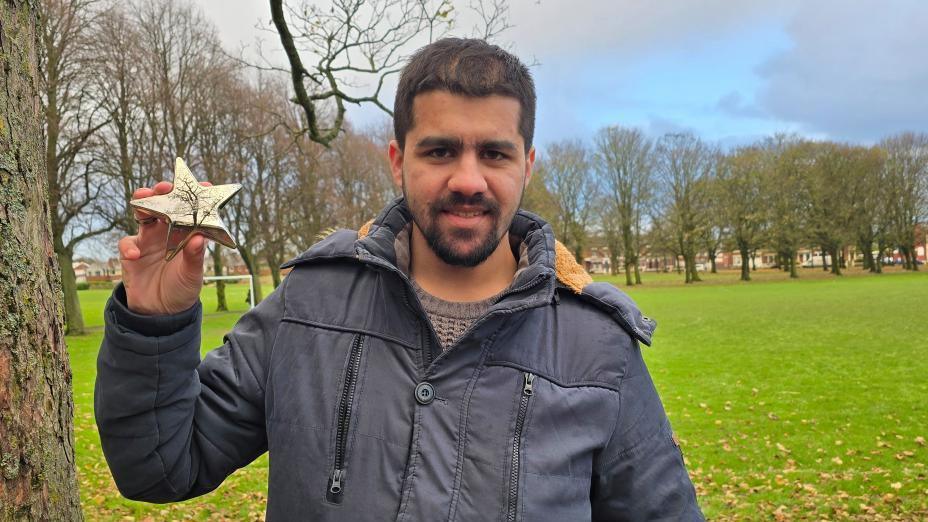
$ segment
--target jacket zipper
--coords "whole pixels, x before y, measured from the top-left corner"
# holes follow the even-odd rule
[[[329,502],[336,503],[341,503],[344,487],[344,481],[346,476],[345,463],[346,447],[357,383],[363,346],[363,338],[360,334],[355,336],[350,351],[348,364],[346,369],[343,387],[339,402],[338,409],[337,429],[335,447],[335,455],[332,472],[330,476],[326,497]]]
[[[521,461],[522,435],[526,415],[530,399],[534,392],[533,386],[535,375],[526,371],[523,375],[524,382],[520,400],[512,446],[512,452],[509,483],[509,496],[507,518],[507,522],[515,522],[517,513],[519,481]]]

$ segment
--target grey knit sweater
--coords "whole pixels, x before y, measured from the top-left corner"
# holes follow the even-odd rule
[[[499,294],[483,300],[467,302],[455,302],[443,300],[428,293],[419,286],[413,278],[412,282],[414,289],[429,319],[439,338],[443,349],[447,348],[456,342],[472,323],[478,318],[493,304],[498,300]]]

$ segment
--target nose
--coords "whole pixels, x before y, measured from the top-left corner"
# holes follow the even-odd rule
[[[448,189],[452,192],[458,192],[465,196],[472,196],[476,194],[485,192],[487,189],[487,183],[481,168],[479,160],[476,153],[472,152],[462,154],[448,182]]]

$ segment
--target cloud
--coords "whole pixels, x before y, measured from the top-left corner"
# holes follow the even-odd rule
[[[691,46],[711,42],[719,34],[737,30],[748,24],[754,24],[770,18],[782,17],[792,11],[795,0],[776,2],[732,2],[728,0],[704,0],[697,2],[646,2],[638,0],[572,0],[568,9],[562,0],[540,0],[536,2],[512,2],[511,20],[515,27],[502,36],[513,41],[516,52],[539,56],[542,63],[564,56],[576,59],[591,55],[606,54],[613,58],[637,57],[665,49]]]
[[[723,113],[742,118],[763,118],[768,116],[766,112],[754,103],[748,103],[738,91],[732,91],[717,100],[715,109]]]
[[[786,29],[794,46],[769,59],[757,69],[764,82],[757,95],[758,106],[774,118],[799,123],[806,133],[823,133],[835,139],[874,141],[885,135],[905,130],[928,131],[928,62],[925,58],[928,43],[928,3],[902,0],[848,2],[830,0],[802,3]]]

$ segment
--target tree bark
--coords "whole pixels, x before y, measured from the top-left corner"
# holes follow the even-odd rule
[[[690,263],[692,274],[691,278],[692,282],[698,282],[702,281],[702,280],[698,273],[696,266],[696,255],[694,252],[691,256],[691,261]]]
[[[789,257],[789,268],[790,278],[794,279],[799,277],[797,268],[798,262],[797,258],[798,254],[797,252],[790,252]]]
[[[225,281],[221,280],[216,280],[216,287],[217,303],[216,312],[228,311],[225,289]],[[214,276],[223,276],[223,266],[220,245],[216,244],[213,249],[212,256]]]
[[[742,246],[739,250],[742,261],[741,266],[741,271],[740,280],[745,281],[751,281],[750,272],[749,260],[750,252],[746,246]]]
[[[636,261],[634,265],[634,269],[635,283],[637,285],[641,285],[642,283],[640,271],[638,262]]]
[[[36,3],[21,0],[9,0],[0,4],[0,65],[5,73],[0,78],[5,87],[0,90],[0,258],[0,374],[0,520],[81,520],[81,515],[74,462],[73,407],[70,387],[71,379],[59,302],[61,286],[51,232],[38,88]]]
[[[254,297],[253,295],[255,306],[263,299],[258,260],[249,250],[240,244],[238,250],[249,272],[253,279]]]
[[[278,260],[271,254],[266,255],[266,260],[268,264],[272,279],[273,288],[275,289],[281,284],[280,266],[282,263]]]

